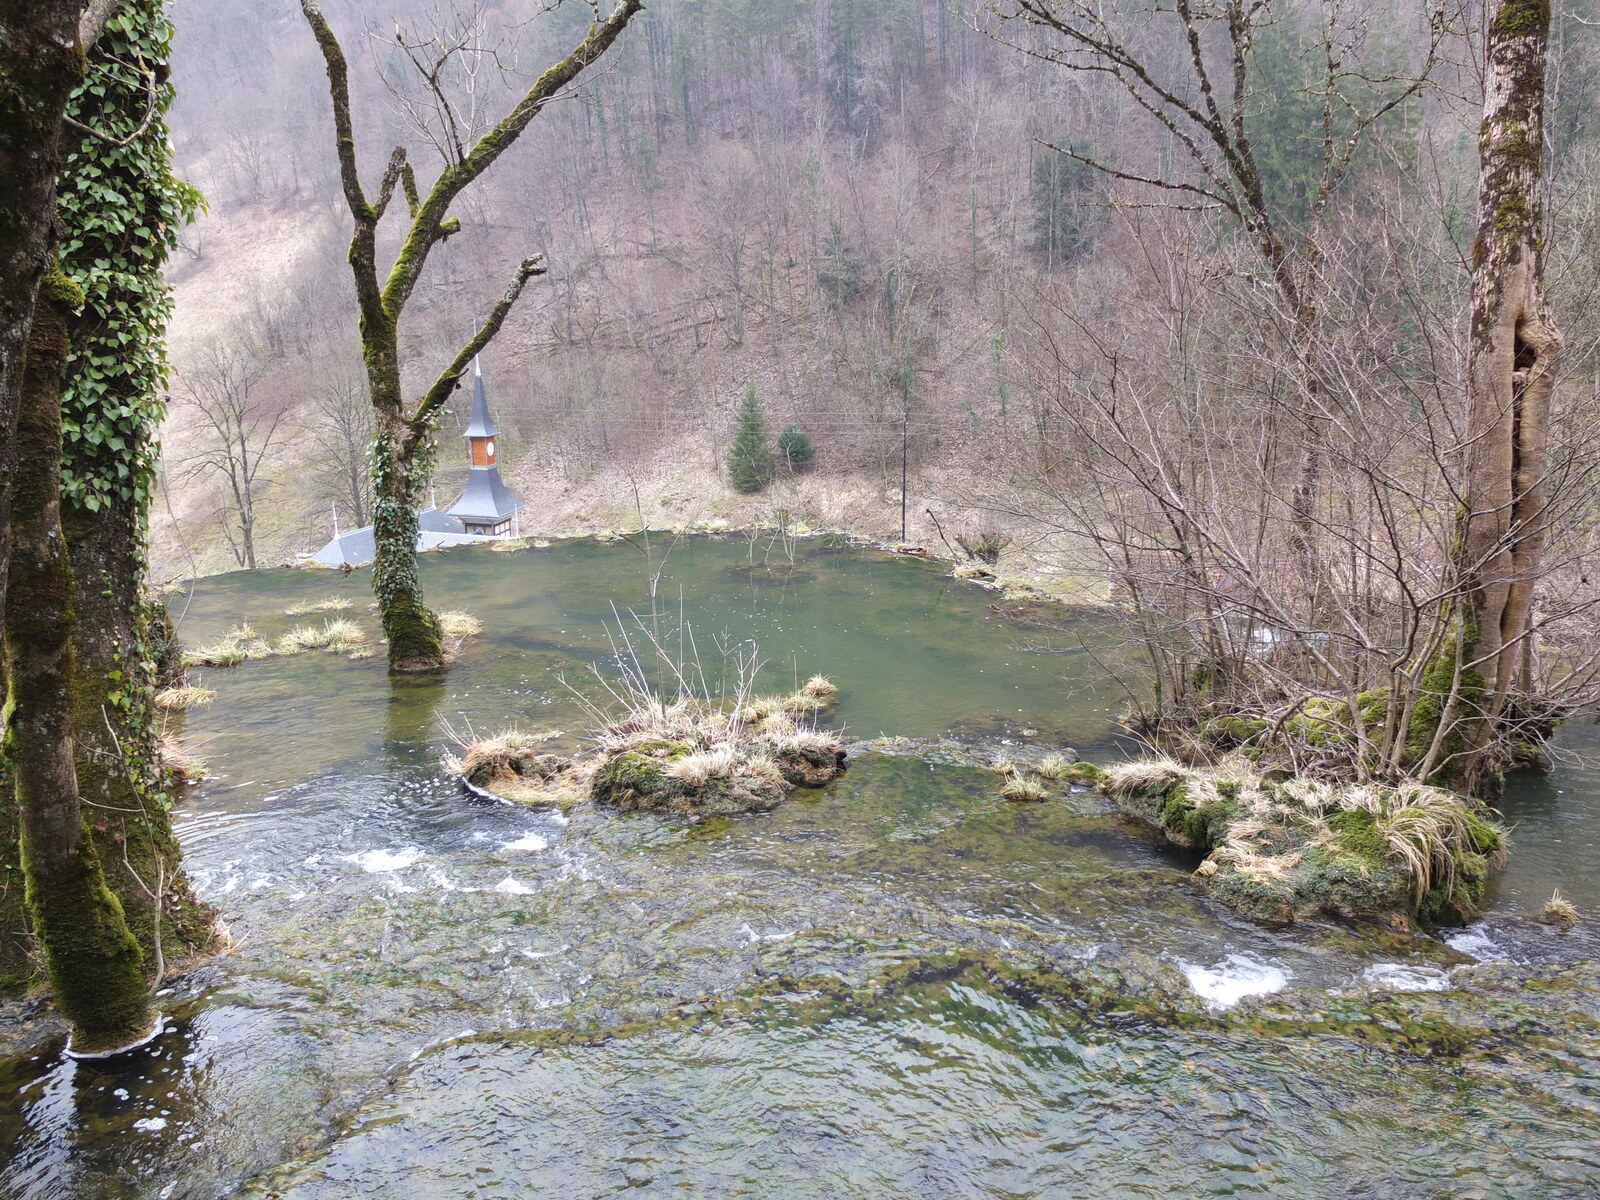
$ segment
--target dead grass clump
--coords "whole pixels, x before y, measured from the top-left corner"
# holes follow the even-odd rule
[[[740,767],[740,756],[738,750],[729,744],[714,749],[692,753],[672,762],[664,768],[664,774],[692,788],[703,789],[711,780],[730,776]]]
[[[818,700],[826,700],[837,695],[839,689],[829,679],[819,674],[815,674],[804,683],[797,693]]]
[[[447,610],[436,613],[442,635],[447,638],[462,639],[481,633],[484,627],[482,622],[472,614],[461,610]]]
[[[534,734],[508,728],[489,737],[475,738],[451,734],[462,752],[458,755],[446,755],[444,766],[473,787],[492,792],[505,798],[526,803],[562,803],[562,785],[576,798],[578,778],[571,760],[544,751],[545,745],[560,734],[552,732]]]
[[[491,543],[489,547],[491,552],[506,553],[524,550],[530,547],[530,542],[523,538],[502,538]]]
[[[312,625],[299,626],[285,633],[278,642],[277,653],[290,655],[313,650],[346,653],[356,650],[365,643],[365,637],[358,623],[349,619],[334,619],[326,622],[320,627]]]
[[[225,635],[216,642],[187,651],[184,656],[184,664],[214,667],[231,667],[248,660],[265,658],[271,655],[272,650],[250,625],[241,623],[229,629]]]
[[[211,704],[218,694],[213,690],[196,686],[182,686],[165,689],[155,694],[152,701],[157,708],[167,711],[180,711]]]
[[[1042,782],[1036,779],[1018,774],[1010,776],[1000,788],[1000,795],[1008,801],[1021,802],[1041,802],[1047,798],[1048,790]]]
[[[992,762],[991,769],[997,774],[1003,777],[1010,777],[1016,775],[1019,769],[1018,764],[1009,756],[1001,755]]]
[[[613,754],[629,751],[646,742],[667,741],[687,744],[693,748],[708,749],[727,740],[732,724],[726,714],[710,704],[690,699],[681,699],[666,703],[654,696],[640,699],[620,717],[612,720],[593,735],[602,753]]]
[[[1538,914],[1540,921],[1566,929],[1572,929],[1581,918],[1575,905],[1563,896],[1560,890],[1556,889],[1549,900],[1540,909]]]
[[[178,787],[201,782],[207,775],[207,766],[204,760],[188,751],[175,735],[163,732],[158,738],[156,750],[159,767],[169,786]]]
[[[293,618],[326,612],[345,611],[353,607],[352,601],[341,597],[331,596],[318,600],[298,603],[285,609],[284,614]]]
[[[1189,773],[1184,767],[1173,759],[1157,758],[1122,763],[1106,769],[1102,785],[1107,793],[1116,798],[1155,794],[1165,792],[1188,777]]]
[[[1043,779],[1051,781],[1059,781],[1069,775],[1074,764],[1074,759],[1066,755],[1058,753],[1052,753],[1047,755],[1039,761],[1035,768],[1036,773]]]
[[[769,736],[763,730],[763,737],[771,742],[775,753],[834,753],[839,747],[838,739],[834,735],[820,730],[810,729],[795,729],[777,736]]]

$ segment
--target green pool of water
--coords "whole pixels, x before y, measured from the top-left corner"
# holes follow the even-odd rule
[[[644,632],[714,689],[754,656],[771,691],[820,671],[841,687],[835,720],[857,738],[953,738],[988,752],[1026,747],[1118,755],[1112,720],[1125,699],[1115,636],[1089,614],[1035,622],[993,612],[994,595],[921,564],[808,540],[795,546],[730,538],[637,547],[580,541],[512,554],[458,551],[424,560],[429,598],[476,614],[488,627],[443,677],[391,681],[381,663],[312,653],[201,673],[220,698],[185,717],[187,736],[215,773],[181,808],[179,830],[196,887],[229,921],[235,949],[170,986],[171,1030],[149,1049],[113,1065],[70,1064],[48,1037],[0,1063],[0,1195],[35,1198],[402,1197],[685,1195],[700,1197],[1583,1196],[1597,1194],[1600,1029],[1591,933],[1559,937],[1523,919],[1557,885],[1583,905],[1600,902],[1584,849],[1600,831],[1595,781],[1578,765],[1514,782],[1506,800],[1520,845],[1485,922],[1446,941],[1325,927],[1272,931],[1235,920],[1189,881],[1190,862],[1080,791],[1021,806],[997,798],[993,776],[947,755],[867,751],[837,783],[764,815],[694,829],[579,810],[571,818],[468,798],[438,766],[451,732],[518,724],[579,735],[626,659],[649,676],[663,669]],[[204,580],[174,606],[195,645],[244,620],[271,639],[298,622],[283,609],[337,593],[371,631],[364,577],[275,571]]]

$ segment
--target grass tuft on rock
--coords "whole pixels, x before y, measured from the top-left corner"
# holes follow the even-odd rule
[[[269,657],[273,649],[247,624],[240,624],[229,629],[225,635],[215,643],[191,649],[184,654],[183,661],[185,666],[230,667],[235,666],[245,661]]]
[[[1018,774],[1008,777],[999,790],[999,794],[1006,800],[1016,802],[1042,802],[1048,797],[1048,790],[1044,783],[1033,777]]]
[[[340,618],[327,621],[322,626],[310,625],[298,626],[290,630],[279,639],[276,649],[278,654],[291,655],[313,650],[341,653],[349,653],[363,646],[366,640],[359,624],[353,620]]]
[[[1075,759],[1067,755],[1059,753],[1051,753],[1044,756],[1035,766],[1035,771],[1041,778],[1054,782],[1064,781],[1071,775],[1076,764]]]
[[[442,635],[447,638],[463,639],[481,633],[484,627],[482,622],[472,614],[461,610],[447,610],[436,613]]]
[[[346,598],[331,596],[319,600],[300,602],[285,609],[284,614],[291,617],[298,617],[328,612],[348,611],[353,607],[352,601]]]
[[[204,760],[189,751],[175,735],[164,732],[159,735],[156,748],[157,762],[165,783],[171,790],[178,791],[187,785],[201,782],[207,776],[207,765]]]
[[[1543,922],[1568,931],[1580,921],[1579,911],[1573,903],[1563,896],[1560,890],[1556,889],[1549,900],[1539,909],[1538,917]]]
[[[1214,893],[1250,916],[1276,922],[1324,915],[1410,928],[1462,923],[1481,908],[1487,876],[1505,861],[1508,834],[1476,800],[1414,781],[1399,785],[1343,784],[1303,778],[1275,781],[1250,771],[1247,760],[1227,760],[1215,769],[1191,768],[1164,757],[1109,767],[1099,786],[1122,809],[1159,829],[1173,843],[1209,855],[1210,867],[1197,873]]]
[[[614,694],[611,709],[590,708],[598,723],[587,739],[594,753],[583,762],[556,761],[540,752],[541,736],[510,731],[488,739],[459,739],[463,753],[446,764],[469,783],[503,797],[530,803],[573,803],[575,794],[626,813],[654,812],[700,820],[710,817],[767,811],[781,803],[797,787],[823,787],[844,769],[845,752],[836,735],[801,723],[824,703],[816,679],[791,697],[750,697],[744,692],[727,700],[684,697],[669,700],[640,688],[625,695]]]
[[[588,772],[567,758],[549,752],[549,743],[561,735],[557,732],[531,733],[512,728],[484,737],[451,733],[460,753],[445,755],[444,766],[473,788],[527,805],[553,805],[566,809],[581,801],[587,785]]]

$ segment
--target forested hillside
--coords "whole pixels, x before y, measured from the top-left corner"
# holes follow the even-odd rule
[[[898,536],[902,447],[910,460],[909,537],[935,542],[927,507],[950,527],[1040,536],[1073,528],[1059,492],[1086,434],[1062,408],[1075,384],[1106,379],[1163,407],[1187,396],[1195,412],[1257,400],[1283,361],[1269,273],[1238,220],[1200,192],[1150,186],[1169,177],[1197,181],[1182,140],[1106,72],[1082,72],[1018,51],[1043,45],[1021,25],[927,0],[655,0],[578,90],[546,113],[459,207],[463,229],[438,249],[407,318],[409,379],[431,380],[531,252],[549,260],[484,358],[511,483],[528,501],[526,532],[626,526],[639,503],[651,524],[774,513]],[[158,569],[169,575],[283,561],[327,538],[334,506],[343,525],[365,522],[365,404],[325,76],[309,31],[293,5],[177,4],[177,161],[210,204],[176,256],[175,380],[156,533]],[[1316,276],[1351,387],[1438,393],[1459,369],[1476,187],[1477,78],[1466,13],[1336,5],[1285,11],[1254,42],[1243,66],[1263,194],[1293,242],[1316,245]],[[589,7],[340,2],[325,6],[353,61],[357,131],[374,181],[392,144],[405,144],[424,178],[444,160],[419,131],[433,109],[406,61],[406,44],[465,29],[464,50],[440,79],[465,124],[494,118],[589,17]],[[1551,97],[1556,230],[1549,270],[1566,342],[1564,395],[1592,394],[1596,215],[1600,210],[1600,131],[1595,130],[1596,39],[1591,3],[1557,15]],[[740,499],[722,476],[738,403],[753,385],[775,430],[797,423],[818,447],[814,470]],[[447,418],[437,485],[441,503],[454,498],[463,452]],[[1363,134],[1339,186],[1319,192],[1328,144],[1354,142]],[[1150,33],[1146,62],[1181,73],[1183,42]],[[1330,47],[1348,59],[1334,89],[1326,86]],[[1399,98],[1367,127],[1356,116]]]

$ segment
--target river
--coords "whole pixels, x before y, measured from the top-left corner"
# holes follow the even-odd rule
[[[1480,923],[1436,939],[1322,925],[1272,931],[1231,917],[1188,878],[1195,862],[1078,789],[1039,805],[1005,803],[969,755],[1072,747],[1096,762],[1130,753],[1113,732],[1137,663],[1093,613],[1039,620],[933,565],[820,540],[733,537],[639,544],[577,541],[501,555],[474,548],[425,557],[422,578],[435,605],[472,611],[487,627],[442,677],[391,681],[381,661],[314,653],[195,673],[220,696],[181,721],[213,775],[179,805],[178,830],[196,891],[223,913],[233,948],[165,989],[166,1034],[116,1065],[67,1062],[57,1040],[3,1026],[0,1195],[38,1200],[193,1200],[242,1194],[312,1200],[651,1196],[803,1198],[1271,1196],[1288,1198],[1585,1197],[1600,1195],[1600,988],[1594,920],[1562,935],[1530,919],[1552,888],[1599,915],[1600,776],[1578,758],[1594,731],[1564,729],[1556,767],[1510,781],[1504,805],[1516,846]],[[471,798],[438,765],[454,734],[520,725],[579,739],[627,641],[646,674],[661,670],[646,631],[715,691],[755,657],[771,691],[822,672],[841,688],[830,723],[861,744],[842,779],[764,816],[683,826],[578,809],[569,817]],[[309,618],[284,615],[293,604],[339,594],[370,632],[366,576],[266,570],[201,580],[174,603],[186,641],[200,645],[243,619],[270,638]]]

